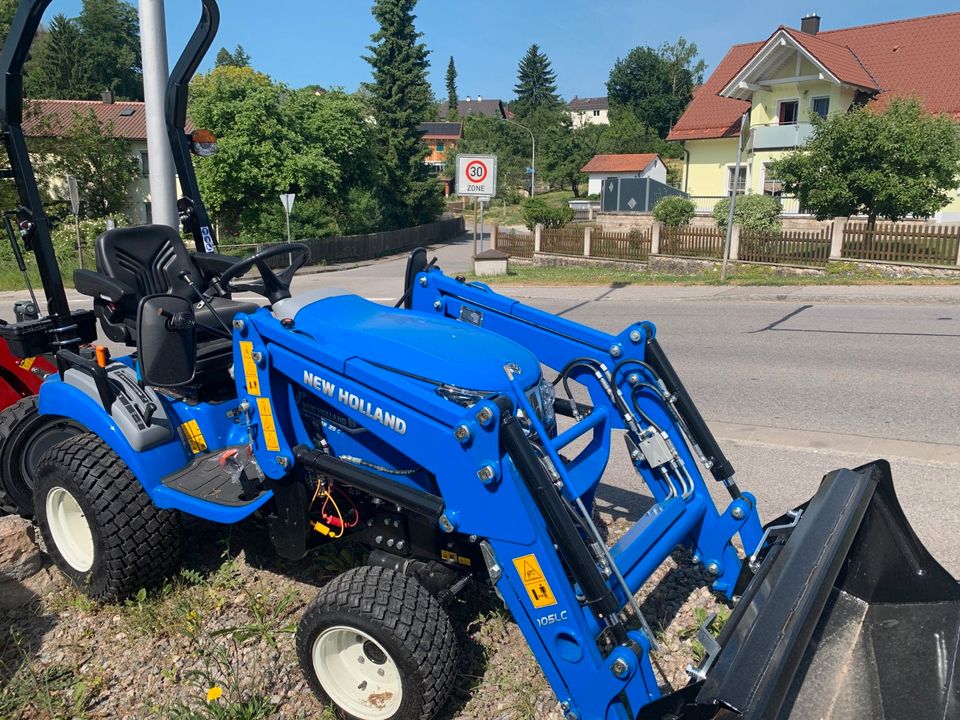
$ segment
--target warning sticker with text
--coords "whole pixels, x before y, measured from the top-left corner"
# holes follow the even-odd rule
[[[242,358],[243,369],[247,392],[253,396],[260,396],[260,389],[259,374],[257,364],[253,356],[253,343],[248,341],[241,341],[240,346]]]
[[[530,554],[513,559],[513,562],[527,591],[533,605],[537,609],[554,605],[558,603],[550,587],[534,554]]]
[[[276,452],[280,449],[276,427],[269,398],[258,398],[257,403],[259,413],[263,432],[264,442],[266,449],[271,452]]]

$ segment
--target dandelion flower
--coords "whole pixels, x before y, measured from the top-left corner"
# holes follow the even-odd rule
[[[213,702],[218,700],[223,694],[223,689],[219,686],[212,686],[207,692],[206,698],[208,702]]]

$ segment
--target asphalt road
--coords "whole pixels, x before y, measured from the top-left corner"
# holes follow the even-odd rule
[[[765,521],[811,497],[824,473],[883,457],[891,461],[898,492],[910,521],[931,551],[954,574],[960,576],[960,379],[960,286],[744,288],[632,287],[500,287],[499,291],[575,321],[613,332],[640,318],[656,322],[662,343],[737,469],[739,486],[756,493]],[[405,256],[332,272],[304,273],[295,281],[294,292],[318,288],[339,288],[385,303],[400,297]],[[615,459],[608,470],[600,501],[632,517],[646,504],[647,493],[622,458]],[[468,239],[431,250],[448,275],[468,270],[473,245]],[[717,501],[727,500],[715,485]]]
[[[655,321],[662,343],[736,468],[739,485],[756,493],[766,521],[812,496],[824,474],[839,467],[854,467],[881,457],[891,461],[897,490],[908,517],[927,546],[949,570],[960,577],[960,367],[960,286],[941,287],[915,286],[756,288],[632,287],[498,287],[499,291],[570,319],[615,333],[638,318]],[[340,287],[384,303],[402,293],[403,257],[339,272],[299,277],[298,288]],[[632,517],[649,496],[623,458],[617,458],[609,468],[600,500]],[[450,274],[466,271],[471,263],[469,243],[434,249],[440,267]],[[726,495],[715,485],[717,501],[727,503]]]

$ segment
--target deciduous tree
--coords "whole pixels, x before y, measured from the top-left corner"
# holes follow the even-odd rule
[[[439,185],[430,175],[423,161],[427,151],[418,128],[419,124],[429,119],[433,111],[433,97],[427,77],[429,51],[420,39],[423,35],[416,30],[413,11],[417,0],[376,0],[372,12],[380,28],[372,36],[367,59],[373,70],[373,80],[368,86],[375,123],[377,142],[382,174],[378,192],[385,226],[392,228],[416,225],[435,220],[442,207]]]
[[[882,109],[872,106],[856,108],[847,113],[831,114],[826,120],[814,115],[814,134],[803,147],[772,165],[770,172],[784,183],[784,191],[797,195],[802,206],[814,212],[819,219],[856,214],[865,214],[872,226],[880,216],[897,221],[910,214],[927,218],[949,203],[960,182],[960,127],[946,116],[928,114],[916,99],[895,99]]]
[[[301,237],[346,233],[369,230],[369,225],[360,223],[347,202],[355,191],[373,186],[378,162],[373,152],[372,127],[367,118],[366,106],[359,98],[335,90],[319,95],[309,89],[293,90],[248,67],[223,66],[197,78],[191,86],[190,114],[196,125],[212,129],[219,138],[217,155],[197,162],[198,181],[206,203],[223,227],[250,240],[278,239],[282,234],[283,216],[278,195],[296,187],[299,196],[292,218],[292,229]],[[368,213],[377,221],[379,212],[374,206]]]
[[[91,86],[89,96],[94,97],[102,90],[113,90],[120,99],[143,100],[141,51],[138,13],[136,8],[121,0],[84,0],[81,12],[77,19],[84,41],[84,52],[89,69]]]
[[[649,47],[634,48],[625,58],[617,60],[607,83],[609,101],[612,109],[619,107],[630,109],[642,123],[655,129],[660,137],[664,138],[691,100],[695,85],[701,81],[705,67],[704,63],[697,59],[697,46],[681,37],[674,45],[665,44],[657,51]]]
[[[74,112],[69,127],[56,127],[48,121],[46,132],[56,136],[33,141],[31,149],[35,151],[38,178],[44,187],[65,183],[68,174],[77,178],[82,216],[90,218],[117,217],[123,216],[127,209],[129,188],[139,172],[139,162],[131,153],[128,141],[115,135],[112,123],[101,124],[94,112],[90,110],[86,113]]]

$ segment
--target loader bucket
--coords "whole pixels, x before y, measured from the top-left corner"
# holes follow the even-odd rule
[[[721,647],[704,680],[642,709],[639,718],[723,718],[857,720],[940,720],[960,717],[960,671],[957,664],[960,641],[960,585],[932,557],[913,532],[896,497],[888,463],[878,461],[854,470],[838,470],[826,476],[787,540],[774,542],[717,640]]]

